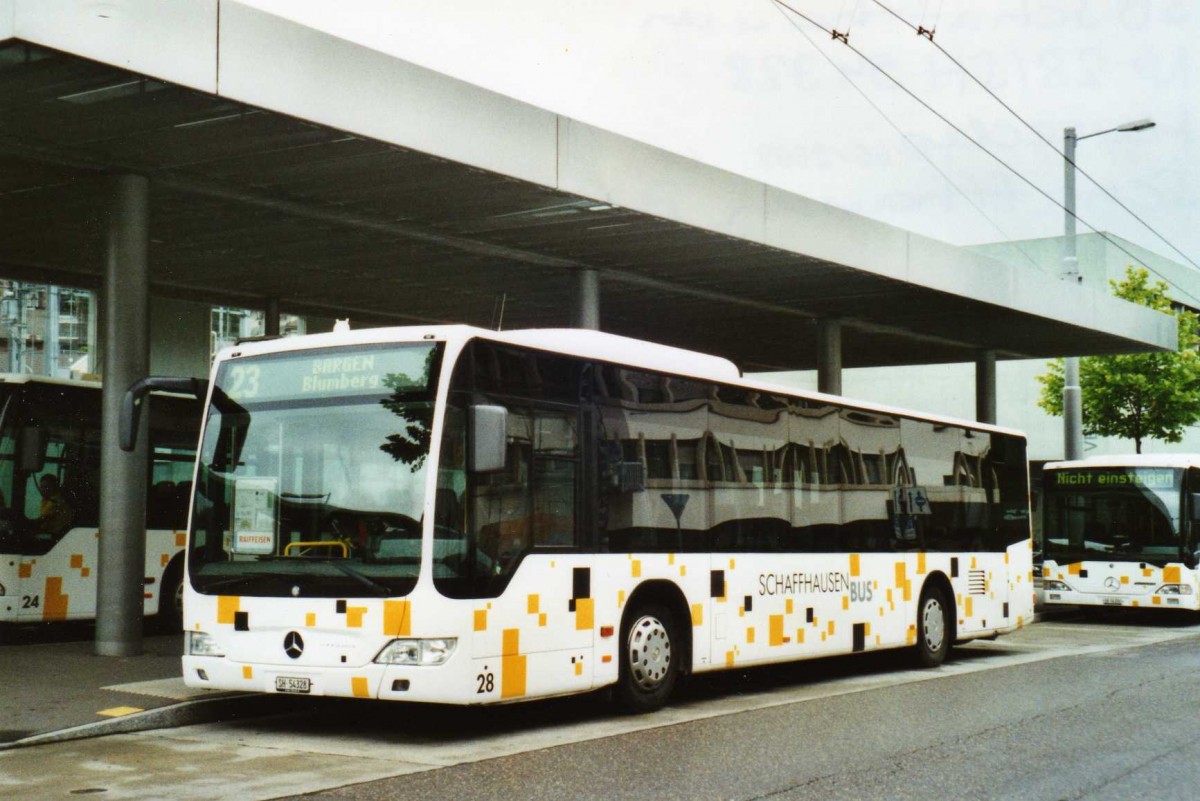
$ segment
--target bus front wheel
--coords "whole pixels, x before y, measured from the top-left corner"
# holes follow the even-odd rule
[[[669,698],[678,677],[680,650],[671,612],[663,605],[652,603],[640,607],[627,617],[622,632],[617,696],[623,706],[634,713],[644,713],[660,709]]]
[[[164,574],[160,591],[157,619],[157,626],[161,631],[169,633],[179,632],[182,628],[183,616],[183,568],[181,560],[175,559]]]
[[[928,586],[922,594],[918,608],[917,621],[917,660],[923,667],[935,667],[941,665],[948,655],[953,634],[952,611],[943,590],[936,586]]]

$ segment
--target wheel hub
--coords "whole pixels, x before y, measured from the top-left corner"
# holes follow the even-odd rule
[[[671,644],[666,627],[655,617],[647,615],[637,620],[631,629],[628,643],[631,677],[636,684],[646,690],[652,690],[658,687],[666,677],[671,659]]]
[[[935,598],[928,598],[922,610],[922,626],[926,648],[931,652],[938,652],[942,646],[945,636],[945,619],[941,603]]]

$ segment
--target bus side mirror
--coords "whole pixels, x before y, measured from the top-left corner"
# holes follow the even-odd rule
[[[36,473],[41,472],[45,464],[45,454],[48,438],[46,429],[34,426],[21,427],[18,436],[18,470],[25,472]]]
[[[208,381],[202,379],[163,377],[148,377],[133,383],[123,397],[119,415],[118,444],[122,451],[131,452],[135,447],[144,397],[154,390],[189,395],[202,400],[207,392]]]
[[[468,470],[475,472],[495,472],[503,470],[506,466],[507,440],[507,410],[504,406],[486,405],[471,405],[468,410],[468,421],[470,449],[468,456]]]
[[[1200,493],[1192,493],[1191,500],[1192,518],[1193,522],[1200,521]]]

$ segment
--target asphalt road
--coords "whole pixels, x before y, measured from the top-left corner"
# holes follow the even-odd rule
[[[905,669],[890,655],[869,655],[697,679],[671,708],[651,716],[619,717],[598,697],[477,710],[389,705],[319,699],[302,700],[278,717],[42,746],[0,754],[0,795],[31,800],[89,794],[111,799],[395,799],[893,799],[922,798],[1023,799],[1196,799],[1200,780],[1200,627],[1195,618],[1102,616],[1044,622],[1007,638],[962,649],[954,661],[933,671]]]

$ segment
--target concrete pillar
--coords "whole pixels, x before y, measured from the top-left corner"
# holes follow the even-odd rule
[[[591,269],[580,270],[579,277],[579,288],[575,318],[576,322],[576,327],[591,330],[600,330],[600,284],[598,271]]]
[[[986,350],[978,353],[976,359],[975,382],[976,420],[983,423],[995,424],[997,420],[996,356],[994,351]]]
[[[264,335],[276,337],[280,335],[280,310],[279,299],[276,297],[268,297],[266,301],[264,309]]]
[[[841,329],[841,321],[830,319],[818,320],[818,392],[836,395],[842,394],[842,382],[841,378],[842,364]]]
[[[114,177],[110,194],[106,255],[102,291],[104,351],[106,355],[102,393],[101,481],[97,619],[94,650],[100,656],[130,656],[142,653],[142,638],[145,548],[145,513],[148,461],[148,414],[142,414],[137,447],[132,453],[123,452],[118,445],[118,422],[122,399],[129,386],[147,376],[149,356],[149,275],[148,271],[149,181],[144,176],[123,175]]]

